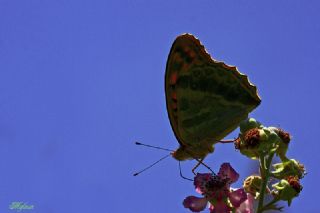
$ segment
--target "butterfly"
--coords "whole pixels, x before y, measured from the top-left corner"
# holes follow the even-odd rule
[[[241,121],[246,119],[249,113],[253,110],[260,104],[261,100],[257,92],[256,86],[250,83],[247,76],[239,72],[236,67],[227,65],[212,58],[197,38],[190,34],[182,34],[176,38],[171,48],[166,65],[165,80],[165,89],[166,103],[169,120],[175,136],[181,146],[171,154],[173,157],[180,161],[188,159],[199,159],[203,160],[208,154],[214,152],[214,144],[221,140],[238,127]]]

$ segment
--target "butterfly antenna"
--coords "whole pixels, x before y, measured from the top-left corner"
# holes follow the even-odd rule
[[[174,152],[174,150],[169,149],[161,147],[150,145],[138,142],[135,142],[136,145],[139,145],[151,148],[167,151]],[[170,153],[149,166],[139,172],[135,173],[134,176],[136,176],[148,169],[150,168],[159,162],[171,155],[171,153]],[[214,174],[215,174],[213,170],[207,165],[200,160],[194,157],[193,158],[198,162],[199,166],[200,164],[207,168],[209,170]],[[187,178],[182,175],[180,164],[180,160],[179,163],[180,171],[180,175],[183,179],[190,180],[192,179]],[[192,155],[192,154],[188,152],[187,152],[191,157]]]
[[[155,165],[161,161],[167,158],[168,157],[172,155],[170,154],[167,155],[161,158],[152,164],[142,170],[138,172],[133,174],[133,176],[136,176],[147,170]]]
[[[139,145],[147,147],[152,148],[163,150],[173,152],[174,150],[169,149],[156,146],[148,145],[149,144],[144,144],[139,142],[135,142],[136,145]]]

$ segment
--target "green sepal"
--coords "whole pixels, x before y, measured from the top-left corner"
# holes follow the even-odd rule
[[[279,133],[279,129],[275,127],[268,127],[271,129],[277,134],[280,139],[279,146],[277,149],[276,153],[280,158],[282,161],[287,160],[286,154],[288,149],[289,143],[285,143],[281,138],[278,133]]]
[[[245,120],[240,123],[240,132],[243,134],[247,131],[254,128],[260,128],[262,127],[261,123],[256,120],[257,119],[251,118],[249,118]]]
[[[276,195],[276,198],[280,200],[286,201],[288,202],[288,206],[290,206],[293,198],[297,197],[300,194],[293,188],[292,188],[287,180],[282,179],[281,181],[273,185],[273,188],[277,189],[278,191]]]
[[[258,122],[251,118],[250,117],[249,121],[244,122],[243,126],[244,125],[248,125],[242,128],[247,130],[246,132],[239,135],[240,140],[239,147],[240,152],[244,155],[254,160],[259,159],[259,156],[264,155],[270,154],[276,151],[279,146],[279,144],[281,141],[280,137],[277,134],[272,128],[268,128],[263,126]],[[244,138],[246,133],[250,130],[252,131],[252,129],[256,129],[259,133],[259,142],[257,146],[251,147],[247,145]],[[247,129],[248,126],[254,128]]]
[[[277,134],[271,129],[266,127],[265,127],[262,129],[263,133],[260,133],[261,139],[261,141],[259,147],[259,153],[263,154],[267,154],[275,151],[274,148],[278,147],[277,145],[281,140]]]
[[[259,159],[258,155],[259,156],[258,150],[256,149],[242,149],[240,150],[241,154],[242,154],[253,160],[257,160]]]
[[[304,166],[294,159],[289,159],[285,161],[284,161],[281,163],[274,164],[273,166],[275,170],[271,172],[272,176],[278,179],[282,179],[289,176],[297,176],[300,180],[305,175],[305,171]]]

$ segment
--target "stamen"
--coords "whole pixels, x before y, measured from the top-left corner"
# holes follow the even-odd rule
[[[252,147],[254,147],[258,145],[260,141],[260,133],[258,128],[254,128],[249,130],[245,133],[244,137],[244,141],[247,147],[247,148]]]
[[[299,193],[300,193],[303,187],[302,186],[300,183],[298,178],[294,176],[290,176],[286,178],[286,179],[292,188],[296,190],[298,194]]]
[[[291,139],[291,138],[290,134],[282,129],[278,128],[278,134],[280,138],[281,138],[284,143],[289,144],[289,143]]]

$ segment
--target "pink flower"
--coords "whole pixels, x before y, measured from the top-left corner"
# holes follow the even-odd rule
[[[243,188],[232,191],[230,188],[230,185],[238,180],[239,174],[233,169],[229,163],[223,163],[217,175],[214,175],[210,173],[205,173],[203,174],[199,173],[195,176],[194,180],[194,184],[197,192],[205,196],[201,198],[193,196],[188,196],[183,202],[184,207],[189,209],[194,212],[199,212],[205,209],[209,201],[209,209],[211,213],[228,213],[234,209],[240,208],[243,203],[247,200],[247,195]],[[238,211],[238,213],[251,213],[249,212],[242,211]],[[228,201],[233,205],[231,206]]]
[[[247,200],[242,203],[239,208],[236,209],[236,213],[254,213],[254,206],[253,208],[254,197],[250,194],[248,192],[247,196]]]

